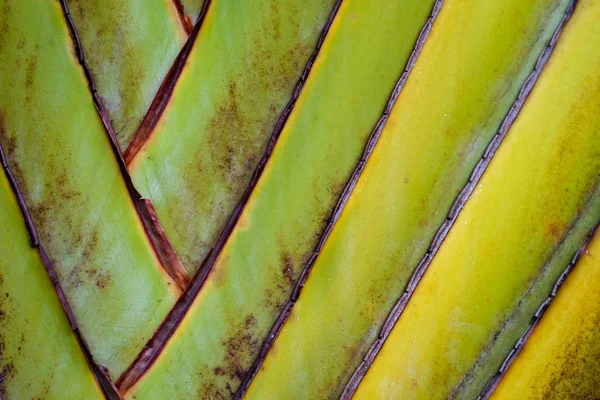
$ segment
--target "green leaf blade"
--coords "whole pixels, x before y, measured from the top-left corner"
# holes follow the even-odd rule
[[[142,378],[125,396],[157,398],[171,393],[184,397],[193,397],[206,393],[228,397],[235,393],[246,372],[255,360],[261,345],[289,297],[303,267],[311,255],[342,191],[353,170],[398,78],[404,69],[420,31],[430,12],[433,2],[412,1],[382,2],[378,7],[359,1],[343,1],[335,18],[302,92],[279,138],[271,157],[226,244],[187,314],[161,354]]]
[[[187,35],[178,15],[173,0],[154,0],[141,2],[128,0],[67,0],[70,14],[78,33],[86,59],[96,83],[98,92],[107,110],[121,147],[124,151],[133,137],[172,63],[187,39]]]
[[[340,396],[350,378],[379,334],[386,317],[404,290],[416,266],[428,251],[437,229],[446,220],[448,212],[519,93],[520,89],[564,14],[567,1],[540,1],[523,3],[517,0],[498,3],[450,0],[445,2],[374,149],[342,213],[318,258],[300,296],[264,364],[251,385],[246,398],[327,398]]]
[[[476,398],[494,375],[521,335],[525,332],[537,310],[550,293],[554,284],[600,217],[600,143],[598,136],[600,125],[597,110],[600,104],[600,54],[596,51],[599,37],[596,21],[600,3],[596,1],[581,1],[564,29],[556,47],[526,103],[441,247],[357,391],[356,398],[392,397],[405,393],[424,398]]]
[[[83,71],[77,62],[68,29],[59,2],[28,0],[21,2],[5,2],[0,24],[6,27],[0,40],[0,56],[3,61],[0,67],[0,140],[32,216],[42,242],[57,271],[58,276],[92,352],[99,364],[106,366],[114,377],[119,375],[132,361],[179,296],[179,290],[159,262],[137,213],[106,132],[94,105]]]
[[[31,247],[23,217],[6,176],[0,170],[0,251],[2,255],[0,262],[0,397],[7,399],[41,398],[48,399],[100,399],[104,398],[66,316],[37,249]]]
[[[288,1],[268,0],[242,3],[225,0],[214,0],[208,6],[180,76],[155,126],[150,128],[149,137],[135,140],[125,156],[134,182],[143,195],[151,200],[166,233],[190,275],[199,267],[249,185],[254,170],[265,151],[280,114],[289,100],[306,63],[314,49],[320,32],[334,4],[334,0]]]

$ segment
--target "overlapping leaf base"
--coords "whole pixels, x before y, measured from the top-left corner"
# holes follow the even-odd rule
[[[0,271],[0,399],[320,399],[478,399],[600,399],[600,296],[600,232],[600,0],[147,0],[0,0]]]

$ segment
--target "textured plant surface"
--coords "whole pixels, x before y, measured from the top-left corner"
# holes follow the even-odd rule
[[[600,232],[600,16],[600,0],[106,0],[0,0],[0,399],[405,399],[600,399]]]

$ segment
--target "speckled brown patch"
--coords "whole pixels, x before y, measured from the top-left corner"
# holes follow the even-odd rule
[[[104,271],[99,271],[96,267],[91,269],[85,271],[85,272],[89,279],[93,281],[98,289],[104,289],[108,287],[112,283],[112,279],[108,272]]]
[[[6,40],[6,35],[10,32],[9,23],[12,17],[12,12],[11,3],[8,1],[2,1],[2,9],[0,13],[0,53],[4,48],[7,45]]]
[[[6,345],[4,337],[3,327],[10,326],[13,311],[12,299],[8,293],[9,292],[4,292],[4,278],[0,273],[0,292],[3,296],[0,296],[0,315],[1,313],[0,323],[0,399],[5,398],[6,392],[5,382],[9,379],[13,377],[16,371],[13,362],[5,357],[5,351]]]
[[[206,379],[202,374],[198,374],[198,380],[204,383],[199,387],[198,393],[193,397],[198,400],[225,400],[228,398],[219,387],[216,386],[210,379]],[[137,398],[134,395],[133,398]]]
[[[297,273],[295,271],[294,264],[291,256],[287,253],[283,253],[281,258],[282,272],[283,276],[288,284],[288,287],[294,285],[295,281],[297,277]]]
[[[180,256],[184,265],[190,270],[197,268],[216,239],[249,183],[255,168],[263,155],[280,113],[291,96],[294,85],[302,72],[302,68],[314,47],[314,42],[297,43],[285,51],[273,52],[273,42],[283,34],[279,28],[281,23],[280,2],[275,0],[268,4],[271,16],[265,20],[263,27],[247,38],[253,49],[242,54],[238,63],[247,67],[221,84],[228,95],[217,103],[206,125],[197,129],[204,132],[203,146],[198,146],[193,157],[194,165],[186,169],[186,176],[181,181],[185,188],[182,192],[187,194],[179,199],[172,199],[168,210],[171,220],[181,220],[198,214],[198,207],[190,208],[190,204],[202,205],[201,213],[211,220],[213,228],[206,237],[190,236],[189,229],[185,224],[174,225],[175,235],[185,242]],[[291,31],[300,30],[299,21],[291,19]],[[268,95],[266,99],[256,93]]]
[[[600,399],[600,346],[598,340],[598,329],[593,329],[577,336],[578,341],[566,341],[563,347],[565,351],[557,354],[555,358],[549,359],[554,363],[560,363],[561,368],[553,373],[545,386],[540,388],[539,398],[548,400],[559,399],[588,399],[593,400]],[[596,322],[590,326],[600,327],[600,313],[585,316],[591,318]],[[589,326],[582,321],[581,326]]]
[[[242,325],[236,328],[233,334],[228,336],[222,343],[225,349],[224,370],[231,383],[235,383],[236,387],[243,380],[247,367],[245,364],[245,355],[250,354],[254,355],[259,351],[261,340],[257,333],[257,322],[254,316],[251,314],[246,316]],[[231,391],[227,395],[229,398],[235,391]]]
[[[40,48],[39,44],[35,44],[35,50],[31,54],[31,55],[27,60],[26,65],[27,63],[25,74],[25,90],[28,91],[32,90],[33,85],[35,80],[35,74],[36,74]],[[29,100],[29,96],[26,99],[27,103]]]

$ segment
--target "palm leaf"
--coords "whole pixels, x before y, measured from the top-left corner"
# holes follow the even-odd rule
[[[60,3],[42,0],[7,3],[1,17],[5,26],[0,47],[3,79],[0,84],[0,108],[3,114],[0,141],[43,243],[95,358],[116,377],[127,367],[162,320],[179,295],[179,289],[163,268],[141,222],[109,137],[94,104],[83,69],[79,66]]]
[[[597,94],[599,54],[591,50],[596,43],[584,2],[567,26],[537,83],[494,158],[452,228],[358,390],[356,397],[391,396],[410,389],[421,395],[429,393],[436,397],[475,397],[482,391],[547,297],[572,256],[585,242],[586,236],[600,217],[600,141],[594,139],[599,131],[600,121],[595,112],[600,98]]]
[[[121,0],[0,0],[0,246],[0,399],[182,399],[477,398],[599,398],[597,261],[600,203],[599,32],[600,0],[387,0],[251,0]]]

